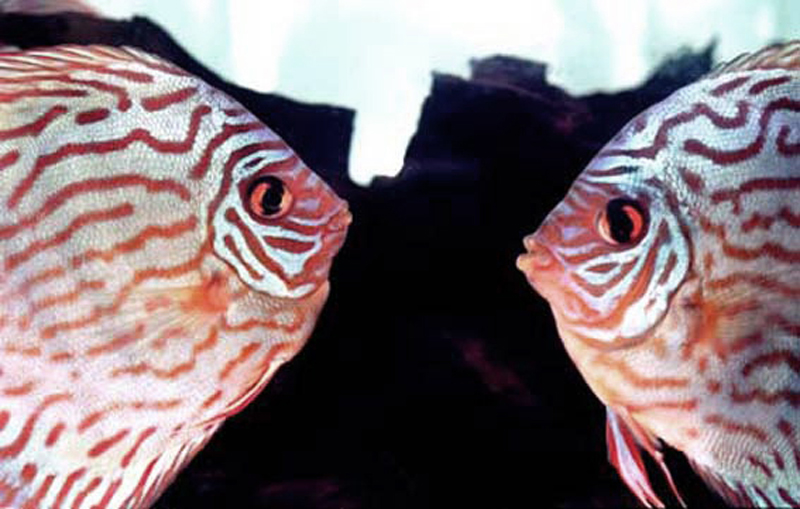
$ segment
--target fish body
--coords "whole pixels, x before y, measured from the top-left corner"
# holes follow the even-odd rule
[[[732,505],[795,506],[800,505],[800,41],[745,55],[681,90],[636,117],[598,153],[535,233],[524,239],[528,251],[516,262],[534,288],[549,301],[561,337],[572,360],[608,411],[607,434],[610,458],[629,487],[647,505],[663,505],[649,483],[639,450],[650,452],[673,484],[658,449],[660,439],[683,452],[708,484]]]
[[[346,204],[273,132],[230,97],[167,62],[137,50],[96,46],[64,46],[0,54],[0,392],[0,507],[148,507],[221,424],[256,396],[283,362],[291,358],[304,344],[329,293],[328,270],[345,237],[350,217]]]

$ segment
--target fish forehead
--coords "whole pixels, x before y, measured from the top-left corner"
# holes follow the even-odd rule
[[[712,167],[732,164],[726,161],[704,157],[705,152],[698,148],[697,140],[713,140],[718,148],[746,147],[749,133],[758,133],[762,122],[792,115],[795,107],[785,105],[786,98],[795,95],[800,87],[800,74],[795,70],[769,69],[734,72],[703,79],[680,89],[667,98],[636,116],[599,152],[583,173],[598,173],[606,171],[608,175],[594,175],[606,177],[609,181],[636,183],[652,178],[662,179],[673,185],[681,185],[677,169],[684,166],[708,179],[728,179],[733,171],[711,172]],[[776,151],[766,150],[751,154],[755,159],[772,157]],[[759,171],[751,158],[744,161],[745,171]],[[625,173],[618,171],[622,166],[636,170]],[[773,137],[779,133],[765,132]]]
[[[279,166],[294,154],[276,135],[232,99],[162,60],[130,49],[65,47],[0,55],[0,249],[0,369],[0,471],[11,488],[0,490],[0,506],[38,498],[43,505],[93,506],[103,501],[115,506],[149,505],[190,457],[200,449],[224,418],[238,411],[263,388],[276,369],[302,346],[327,295],[327,282],[303,300],[276,299],[245,284],[230,264],[216,255],[209,231],[215,206],[238,188],[230,182],[247,176],[235,154],[244,149],[261,162],[247,171],[271,171],[286,179],[306,179],[300,187],[305,207],[317,196],[333,209],[341,202],[308,168],[292,169]]]

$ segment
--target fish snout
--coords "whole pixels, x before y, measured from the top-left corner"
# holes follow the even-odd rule
[[[518,269],[522,271],[529,279],[533,279],[538,273],[548,271],[553,268],[556,262],[555,258],[549,249],[544,246],[537,238],[535,233],[524,238],[523,242],[525,247],[528,252],[517,257],[516,264]]]
[[[345,201],[332,216],[325,225],[323,231],[323,241],[326,252],[333,256],[338,252],[344,243],[347,235],[348,228],[352,220],[352,215]]]
[[[326,227],[327,232],[331,233],[342,232],[346,231],[352,220],[352,215],[346,202],[345,202],[331,218]]]

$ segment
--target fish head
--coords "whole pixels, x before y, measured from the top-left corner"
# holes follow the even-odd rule
[[[268,150],[248,149],[253,152],[241,157],[224,173],[219,193],[211,204],[210,220],[214,252],[232,267],[244,283],[256,292],[277,298],[300,299],[315,293],[327,284],[328,274],[334,257],[343,244],[351,217],[346,201],[342,199],[293,152],[288,147]],[[231,160],[238,159],[235,153]]]
[[[688,270],[690,255],[679,207],[670,193],[662,192],[666,184],[658,179],[642,179],[641,175],[653,169],[610,165],[599,155],[576,180],[565,197],[545,219],[536,232],[523,239],[527,252],[518,258],[517,265],[531,284],[551,305],[562,339],[577,338],[584,344],[601,349],[618,348],[640,342],[663,319],[669,307],[670,299]]]

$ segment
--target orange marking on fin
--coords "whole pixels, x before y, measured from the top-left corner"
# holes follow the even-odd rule
[[[104,316],[117,312],[136,287],[146,280],[157,278],[176,278],[200,267],[204,258],[211,250],[211,244],[207,242],[200,247],[195,257],[177,265],[164,268],[149,267],[137,270],[134,274],[131,282],[122,287],[109,305],[96,305],[88,315],[71,320],[57,322],[42,329],[39,333],[42,339],[48,339],[54,337],[60,332],[82,328],[98,321]]]
[[[39,300],[33,302],[26,317],[29,320],[38,313],[43,310],[61,304],[66,304],[77,301],[86,291],[95,291],[105,288],[105,281],[99,280],[80,280],[72,291],[54,295],[50,295]]]
[[[222,313],[226,311],[230,302],[230,293],[228,289],[227,278],[219,272],[215,272],[206,278],[202,285],[193,290],[189,300],[182,305],[183,309],[189,311],[198,311],[213,314]]]
[[[111,339],[109,342],[93,346],[86,351],[86,355],[91,356],[97,356],[121,349],[130,344],[140,339],[144,336],[145,326],[143,323],[139,323],[133,331],[118,335]]]
[[[147,299],[144,304],[145,311],[149,312],[153,312],[157,310],[171,307],[174,301],[168,296],[162,295]],[[172,328],[168,330],[173,330],[176,328]]]
[[[152,367],[148,362],[142,362],[113,370],[110,376],[115,377],[126,375],[140,375],[149,372],[153,374],[156,378],[169,379],[177,378],[180,375],[193,369],[196,364],[196,358],[199,353],[205,350],[211,349],[218,342],[218,331],[217,327],[211,327],[206,338],[194,345],[191,359],[185,362],[176,365],[169,369],[161,369]],[[183,332],[183,329],[179,329]]]
[[[205,339],[201,342],[196,344],[193,348],[193,354],[195,355],[203,351],[213,348],[216,344],[218,340],[218,327],[211,327],[208,334]]]
[[[167,340],[170,339],[179,338],[183,336],[188,335],[188,331],[183,327],[178,326],[172,327],[166,329],[154,339],[151,343],[151,347],[157,350],[163,349],[167,344]]]
[[[17,294],[22,295],[27,295],[30,291],[31,288],[35,286],[63,276],[66,274],[64,267],[52,267],[41,271],[25,279],[19,286],[16,291]]]

